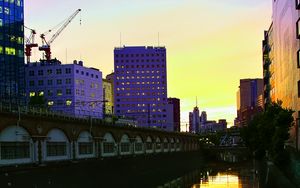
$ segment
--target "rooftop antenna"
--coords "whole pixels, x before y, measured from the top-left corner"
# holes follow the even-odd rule
[[[196,95],[196,107],[198,107],[198,100]]]

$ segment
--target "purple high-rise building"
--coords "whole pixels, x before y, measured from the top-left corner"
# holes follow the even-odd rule
[[[114,84],[115,106],[115,111],[116,115],[137,118],[139,126],[160,128],[172,131],[173,127],[168,127],[167,120],[167,114],[166,110],[167,100],[167,82],[166,59],[166,47],[146,47],[142,46],[136,47],[127,47],[114,48],[114,65],[115,71]]]
[[[48,110],[61,113],[72,116],[81,117],[103,118],[103,107],[102,109],[103,101],[102,78],[102,72],[97,69],[84,67],[82,61],[76,62],[75,60],[73,64],[62,64],[57,60],[51,60],[51,62],[47,62],[45,61],[27,64],[25,69],[26,75],[26,92],[29,102],[31,97],[38,95],[43,97],[45,100],[45,105]]]

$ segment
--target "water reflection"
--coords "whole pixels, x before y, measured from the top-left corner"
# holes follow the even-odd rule
[[[258,179],[254,173],[253,175],[251,168],[242,166],[244,167],[238,167],[234,169],[229,168],[227,169],[217,169],[216,167],[208,169],[196,170],[190,173],[189,173],[182,177],[169,182],[163,185],[158,187],[159,188],[204,188],[257,188],[259,187],[258,183]]]

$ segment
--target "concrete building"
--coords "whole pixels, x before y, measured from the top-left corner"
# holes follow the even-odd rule
[[[104,111],[106,115],[112,115],[113,113],[113,105],[114,107],[113,100],[114,96],[113,95],[113,83],[110,81],[106,79],[101,80],[103,81],[103,101],[104,99],[103,105]]]
[[[139,126],[148,127],[155,127],[168,130],[173,129],[167,123],[167,114],[166,110],[167,100],[167,81],[166,58],[166,47],[146,47],[142,46],[136,47],[127,47],[114,48],[114,66],[115,70],[114,81],[115,111],[116,116],[122,116],[133,117],[137,119]]]
[[[102,72],[97,69],[84,67],[82,61],[76,62],[75,60],[73,64],[62,64],[57,60],[51,60],[51,62],[44,61],[27,64],[25,69],[26,75],[26,92],[29,102],[32,96],[39,96],[44,98],[48,110],[51,111],[61,113],[72,116],[81,117],[103,118],[103,100],[102,77]]]
[[[300,37],[300,18],[299,14],[300,6],[300,2],[293,0],[277,0],[273,2],[272,24],[268,32],[268,39],[270,50],[263,54],[268,54],[271,63],[270,68],[271,88],[270,93],[271,101],[275,101],[279,100],[283,102],[283,107],[290,108],[295,111],[294,116],[295,120],[300,118],[300,76],[299,72],[300,62],[300,45],[299,41]],[[297,121],[294,127],[291,128],[291,144],[297,148],[299,145],[299,121]]]
[[[0,12],[0,31],[1,35],[0,38],[0,105],[3,107],[12,107],[16,109],[20,104],[21,106],[25,105],[25,98],[24,96],[25,92],[24,53],[24,13],[23,0],[19,0],[11,1],[5,0],[7,1],[1,1],[0,4],[1,11]]]
[[[237,93],[237,118],[238,126],[245,126],[249,120],[251,120],[256,113],[262,111],[263,107],[263,103],[258,101],[260,100],[262,95],[263,95],[263,79],[241,79],[239,89]],[[257,104],[259,104],[262,106],[257,106]]]
[[[112,73],[107,75],[106,77],[106,81],[110,82],[112,87],[111,92],[112,90],[112,94],[113,98],[112,96],[112,102],[111,100],[112,105],[111,108],[112,106],[111,111],[113,115],[114,113],[114,105],[115,107],[114,103],[115,104],[114,100],[115,102],[114,97],[114,72],[112,72]]]
[[[180,99],[176,98],[168,98],[168,104],[172,104],[173,106],[173,111],[172,109],[173,113],[173,121],[172,119],[173,125],[173,131],[180,132]]]

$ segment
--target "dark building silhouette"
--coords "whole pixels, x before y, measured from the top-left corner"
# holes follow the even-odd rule
[[[168,103],[173,105],[173,121],[174,131],[179,132],[180,132],[180,99],[176,98],[168,98]]]

